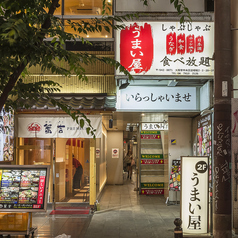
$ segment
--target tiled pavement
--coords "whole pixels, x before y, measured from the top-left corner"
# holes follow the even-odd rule
[[[134,191],[135,185],[135,175],[133,175],[132,180],[128,180],[122,185],[107,185],[100,200],[100,210],[96,211],[93,215],[48,215],[52,211],[49,210],[45,213],[33,213],[33,227],[37,228],[34,234],[34,237],[45,238],[53,238],[59,236],[57,235],[65,234],[74,238],[143,238],[147,237],[152,238],[173,238],[175,225],[173,224],[175,218],[179,217],[179,205],[166,206],[164,196],[154,196],[138,195],[138,191]],[[20,238],[24,236],[11,236]]]
[[[175,225],[173,224],[175,218],[179,217],[179,205],[174,205],[168,206],[165,204],[165,200],[163,196],[154,196],[138,195],[138,192],[134,191],[135,185],[134,181],[128,180],[123,186],[119,185],[107,186],[100,201],[100,211],[95,212],[84,238],[128,238],[143,238],[147,237],[152,238],[173,238]]]

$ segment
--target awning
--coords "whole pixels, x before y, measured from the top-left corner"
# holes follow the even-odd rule
[[[68,105],[74,109],[84,109],[89,110],[87,109],[108,110],[115,110],[116,106],[116,96],[110,96],[106,94],[56,94],[52,94],[54,95],[49,95],[57,101],[66,105]],[[41,97],[37,100],[24,100],[24,104],[25,104],[29,105],[31,109],[58,109],[58,107],[56,107],[46,98]],[[25,109],[23,108],[18,108],[21,109]]]

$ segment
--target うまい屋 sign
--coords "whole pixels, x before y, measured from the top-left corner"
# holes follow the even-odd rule
[[[181,158],[181,215],[183,232],[193,234],[204,234],[208,232],[208,156],[200,156],[194,157],[186,156]]]
[[[126,28],[116,33],[117,45],[117,52],[116,59],[133,75],[167,75],[206,76],[214,75],[214,63],[212,59],[214,51],[214,24],[211,22],[196,22],[179,24],[179,22],[127,22],[125,24]],[[121,72],[117,71],[117,75],[123,74]]]

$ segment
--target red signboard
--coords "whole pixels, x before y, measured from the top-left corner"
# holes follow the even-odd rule
[[[196,52],[199,52],[200,53],[204,51],[204,37],[203,36],[200,36],[196,37]]]
[[[141,162],[141,164],[164,164],[164,160],[162,159],[142,159]]]
[[[194,35],[188,35],[186,41],[187,39],[187,53],[193,54],[195,49],[194,39]]]
[[[177,37],[175,32],[170,32],[170,33],[166,35],[166,54],[169,55],[175,55],[176,53],[179,54],[183,55],[186,53],[192,54],[195,52],[202,53],[204,50],[204,37],[202,36],[198,36],[195,38],[194,34],[188,35],[186,38],[185,34],[179,34]]]
[[[45,181],[45,176],[40,176],[39,186],[38,191],[38,195],[37,204],[43,204],[44,193]]]
[[[166,53],[171,55],[175,55],[176,53],[176,34],[174,31],[173,33],[172,32],[168,34],[167,33],[166,40]]]
[[[153,41],[151,25],[147,23],[144,24],[144,26],[139,26],[135,23],[127,27],[121,31],[120,42],[120,62],[129,72],[133,72],[137,73],[146,72],[150,69],[153,61]]]
[[[142,134],[141,137],[141,139],[161,139],[161,135],[146,134]]]
[[[185,39],[185,34],[179,34],[177,38],[177,53],[182,55],[185,54],[185,48],[186,50],[185,44],[186,40]]]
[[[141,189],[141,194],[144,195],[163,195],[164,193],[164,189]]]

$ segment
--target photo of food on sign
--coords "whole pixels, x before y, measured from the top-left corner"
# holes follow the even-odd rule
[[[14,150],[14,116],[13,112],[7,112],[3,109],[0,113],[0,160],[7,161],[13,161],[14,157],[13,158]]]
[[[21,209],[32,209],[36,208],[38,209],[43,208],[44,204],[43,203],[43,199],[45,186],[46,176],[46,169],[39,170],[35,169],[30,170],[28,169],[19,170],[21,169],[0,169],[0,182],[1,186],[0,191],[0,208],[16,209],[20,208]],[[38,191],[42,191],[40,195]],[[41,180],[41,185],[39,184]]]

